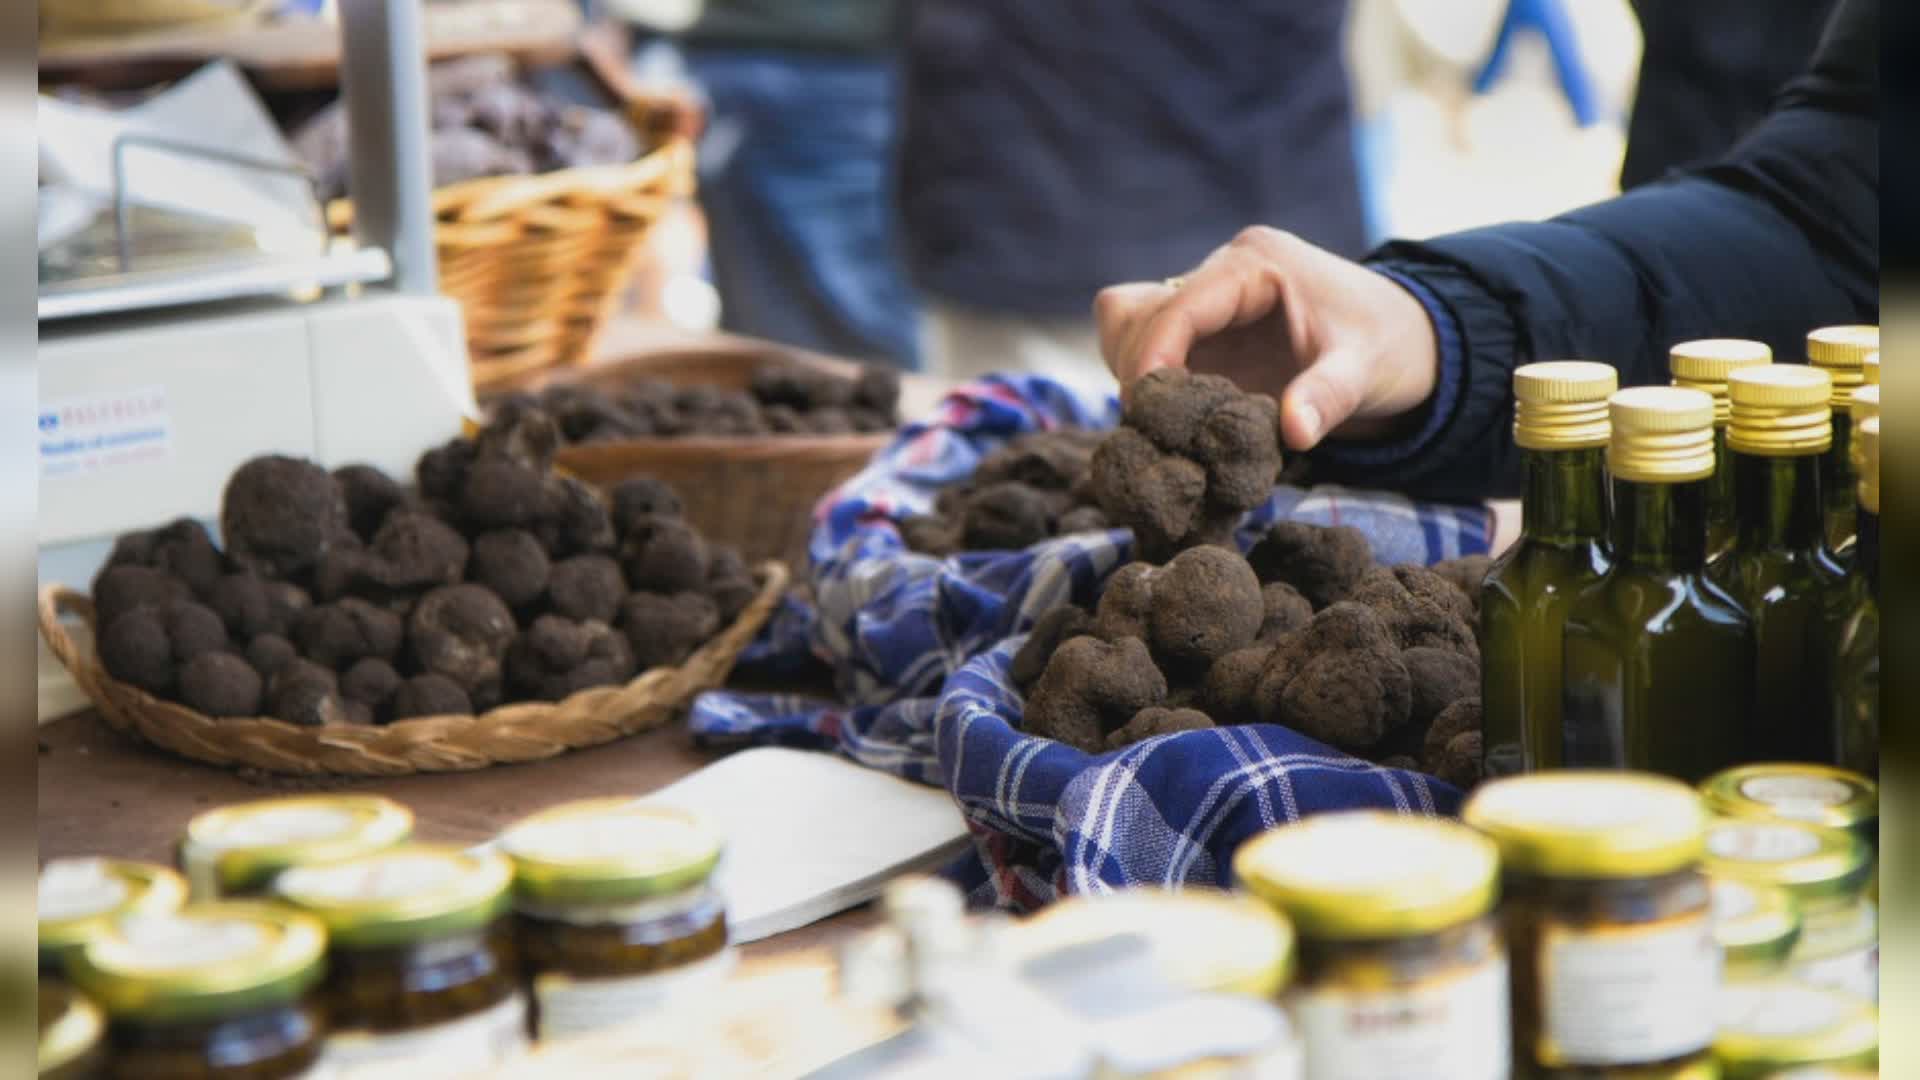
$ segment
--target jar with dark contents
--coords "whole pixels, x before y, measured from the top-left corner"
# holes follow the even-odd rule
[[[106,1012],[107,1076],[116,1080],[288,1080],[311,1077],[321,1058],[325,1024],[312,992],[322,977],[325,931],[315,919],[278,905],[240,901],[191,905],[171,914],[131,916],[118,921],[111,932],[93,938],[69,966],[74,982]]]
[[[412,811],[393,800],[374,795],[328,794],[253,801],[221,807],[198,815],[189,822],[179,850],[179,860],[195,900],[269,897],[274,877],[290,867],[334,862],[383,850],[408,839],[413,825]]]
[[[40,1080],[93,1080],[104,1075],[103,1018],[98,1009],[71,986],[63,982],[42,980],[38,988],[38,1037],[37,1074]]]
[[[1774,978],[1784,973],[1801,931],[1801,920],[1797,904],[1785,890],[1773,886],[1753,884],[1729,878],[1710,878],[1711,901],[1715,938],[1722,950],[1722,984],[1744,983]]]
[[[1774,980],[1725,988],[1719,1001],[1720,1025],[1714,1048],[1723,1080],[1767,1080],[1784,1075],[1802,1075],[1800,1069],[1877,1069],[1878,1031],[1876,1012],[1870,1002],[1844,991],[1786,980]]]
[[[87,940],[111,926],[115,919],[136,913],[164,913],[176,910],[186,901],[187,889],[180,875],[164,867],[139,862],[93,857],[52,859],[40,871],[37,886],[38,916],[38,965],[41,978],[63,978],[66,960],[83,948]]]
[[[1514,1055],[1517,1073],[1523,1077],[1667,1078],[1710,1073],[1714,1024],[1713,1003],[1720,976],[1720,948],[1713,935],[1709,886],[1700,864],[1706,814],[1689,786],[1661,777],[1620,771],[1567,771],[1504,779],[1479,788],[1462,809],[1463,821],[1487,834],[1499,847],[1503,869],[1503,920],[1512,961]]]
[[[1783,888],[1794,897],[1801,914],[1802,930],[1787,963],[1793,975],[1800,981],[1843,989],[1868,1000],[1878,1000],[1878,908],[1864,895],[1872,869],[1871,853],[1856,834],[1789,821],[1721,820],[1710,826],[1706,838],[1706,867],[1716,876]]]
[[[1233,871],[1242,888],[1288,915],[1299,937],[1297,976],[1285,998],[1303,1039],[1307,1076],[1320,1080],[1366,1080],[1402,1076],[1484,1080],[1510,1075],[1507,959],[1492,911],[1498,891],[1496,851],[1488,840],[1455,823],[1372,812],[1325,814],[1268,831],[1247,842],[1234,856]]]
[[[545,1040],[592,1031],[675,1010],[716,990],[734,964],[722,899],[710,878],[721,854],[721,839],[702,818],[679,810],[618,798],[566,804],[527,818],[504,831],[498,844],[514,864],[516,941],[530,987],[536,1037]]]
[[[501,854],[429,845],[404,845],[339,863],[297,867],[280,874],[275,887],[280,899],[321,921],[329,932],[327,975],[320,992],[330,1025],[325,1062],[341,1080],[375,1072],[390,1076],[403,1068],[411,1079],[468,1076],[491,1068],[523,1051],[527,1042],[525,1000],[519,986],[509,911],[511,867]]]

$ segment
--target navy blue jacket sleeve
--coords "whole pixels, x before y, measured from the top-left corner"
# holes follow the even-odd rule
[[[1370,265],[1424,288],[1415,291],[1438,325],[1448,324],[1455,354],[1442,359],[1442,386],[1417,434],[1396,444],[1361,446],[1330,441],[1312,456],[1315,479],[1395,488],[1427,498],[1475,499],[1519,492],[1519,455],[1511,440],[1511,375],[1516,366],[1537,360],[1579,358],[1618,366],[1623,386],[1668,381],[1667,348],[1678,341],[1704,337],[1741,337],[1766,341],[1781,361],[1803,359],[1805,333],[1816,326],[1878,320],[1878,1],[1842,0],[1807,74],[1787,85],[1767,118],[1721,160],[1701,171],[1650,185],[1544,222],[1503,224],[1418,242],[1393,241],[1369,256]]]

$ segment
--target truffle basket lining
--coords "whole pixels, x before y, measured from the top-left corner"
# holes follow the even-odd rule
[[[65,612],[78,616],[93,630],[94,610],[89,596],[58,584],[42,588],[38,600],[39,628],[48,645],[113,728],[188,758],[218,766],[245,767],[293,775],[384,776],[423,772],[467,771],[492,765],[539,760],[632,735],[665,724],[698,693],[721,686],[744,649],[770,617],[788,583],[788,570],[776,561],[759,565],[760,592],[735,621],[677,666],[651,669],[622,685],[585,689],[557,702],[510,702],[478,715],[446,715],[409,718],[386,725],[306,727],[267,717],[213,718],[112,678],[92,651],[79,647],[60,620]]]

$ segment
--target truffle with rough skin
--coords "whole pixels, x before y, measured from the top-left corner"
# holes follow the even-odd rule
[[[622,481],[611,492],[612,518],[619,535],[623,537],[639,525],[657,518],[677,518],[683,513],[683,502],[675,491],[665,483],[650,476],[635,476]]]
[[[459,532],[435,516],[422,510],[400,509],[388,514],[372,539],[362,576],[387,589],[413,590],[460,582],[466,569],[470,555],[469,545]]]
[[[589,485],[573,477],[555,475],[548,479],[548,516],[536,524],[536,533],[549,555],[559,559],[578,554],[612,551],[616,544],[617,537],[609,508],[598,492]]]
[[[106,563],[108,567],[131,565],[146,567],[166,574],[182,582],[197,596],[204,597],[223,572],[223,560],[203,526],[194,519],[182,517],[158,528],[126,534],[117,539]]]
[[[462,518],[473,531],[531,526],[547,515],[549,504],[545,473],[512,460],[479,458],[467,469],[458,504]]]
[[[227,629],[236,640],[249,641],[262,634],[284,634],[289,627],[292,613],[276,602],[276,597],[268,591],[268,583],[253,574],[244,571],[221,576],[206,592],[206,605],[220,616]]]
[[[671,594],[633,592],[623,601],[617,625],[630,643],[636,670],[641,671],[680,663],[719,629],[720,621],[718,609],[711,599],[697,592],[685,591]]]
[[[402,620],[396,614],[360,598],[350,597],[338,601],[313,607],[294,619],[291,637],[304,657],[321,666],[338,671],[365,656],[389,660],[397,655],[404,635]]]
[[[661,593],[676,593],[702,588],[707,578],[710,556],[706,542],[693,527],[678,518],[655,517],[634,522],[623,538],[619,559],[631,587]]]
[[[602,622],[575,622],[555,616],[540,616],[510,647],[505,660],[508,683],[518,694],[530,699],[558,701],[582,689],[621,683],[634,676],[634,660],[630,644],[624,636]]]
[[[1049,537],[1052,526],[1047,502],[1039,490],[1022,483],[1008,482],[991,485],[978,491],[968,503],[961,519],[961,542],[968,550],[1019,550]]]
[[[758,597],[759,587],[737,550],[728,547],[712,548],[706,591],[717,607],[723,625],[730,624]]]
[[[1457,587],[1468,599],[1473,609],[1477,614],[1484,580],[1492,565],[1492,558],[1487,555],[1469,555],[1434,563],[1429,569]]]
[[[362,540],[371,541],[390,511],[408,502],[408,493],[400,483],[375,467],[363,464],[354,464],[335,469],[333,475],[345,499],[349,525]]]
[[[416,485],[423,497],[447,505],[457,505],[465,485],[467,472],[475,458],[474,446],[470,441],[457,438],[424,453],[416,463],[415,474]]]
[[[202,653],[229,651],[231,646],[225,625],[217,614],[203,605],[190,601],[175,601],[160,609],[161,621],[167,633],[175,662],[182,663]]]
[[[1296,588],[1318,611],[1344,598],[1373,563],[1372,551],[1364,534],[1349,526],[1324,527],[1299,522],[1283,521],[1275,524],[1247,555],[1262,582],[1283,582]]]
[[[1263,616],[1256,640],[1270,643],[1304,627],[1311,621],[1314,612],[1311,603],[1294,587],[1284,582],[1271,582],[1261,587]]]
[[[475,708],[488,709],[502,698],[502,660],[518,629],[511,612],[495,594],[479,584],[441,586],[424,595],[413,611],[407,623],[407,643],[414,662],[422,672],[443,674],[461,686]]]
[[[1272,397],[1242,394],[1220,403],[1203,419],[1191,453],[1207,467],[1207,498],[1211,507],[1236,516],[1262,504],[1271,493],[1281,466],[1278,408]]]
[[[1483,733],[1477,729],[1457,735],[1449,741],[1433,765],[1432,773],[1443,781],[1465,790],[1477,785],[1485,776],[1483,765]]]
[[[1437,775],[1447,747],[1457,737],[1465,733],[1482,731],[1482,700],[1478,696],[1456,700],[1436,716],[1426,732],[1420,755],[1422,770]]]
[[[158,608],[142,607],[124,613],[103,627],[99,637],[98,652],[105,669],[116,679],[154,694],[163,694],[173,686],[176,672],[171,643]]]
[[[1130,637],[1146,641],[1150,636],[1154,567],[1141,561],[1124,565],[1109,576],[1095,610],[1093,636],[1112,643]]]
[[[1195,456],[1200,433],[1206,420],[1214,410],[1242,395],[1237,386],[1222,376],[1207,374],[1196,375],[1184,369],[1162,367],[1142,377],[1128,388],[1123,405],[1123,423],[1140,431],[1166,452],[1190,457]]]
[[[945,558],[962,550],[961,531],[957,523],[941,515],[912,515],[900,520],[897,526],[903,542],[909,550],[938,558]]]
[[[1086,431],[1070,429],[1061,431],[1038,432],[1019,436],[983,457],[971,478],[973,485],[984,486],[1005,482],[1014,482],[1045,490],[1071,490],[1087,473],[1097,441]]]
[[[1098,609],[1097,632],[1104,640],[1143,635],[1162,668],[1177,676],[1199,676],[1216,658],[1253,643],[1263,617],[1261,588],[1249,564],[1235,552],[1211,544],[1185,549],[1162,569],[1136,563],[1123,568],[1110,578]]]
[[[290,640],[278,633],[266,633],[254,637],[246,647],[246,660],[264,678],[270,678],[288,663],[298,658],[298,651]]]
[[[1110,528],[1110,524],[1104,512],[1096,506],[1077,506],[1060,515],[1056,524],[1056,534],[1063,536],[1089,532],[1104,532]]]
[[[1097,502],[1110,521],[1132,528],[1143,555],[1155,560],[1170,555],[1194,529],[1206,499],[1206,475],[1204,467],[1191,460],[1162,452],[1148,437],[1129,427],[1118,428],[1094,453],[1091,464],[1092,483]]]
[[[365,657],[353,663],[339,679],[340,692],[349,699],[367,706],[373,713],[376,720],[385,714],[387,708],[403,680],[390,662],[374,657]]]
[[[538,400],[528,396],[511,396],[497,403],[488,421],[473,438],[475,461],[502,461],[514,463],[542,475],[549,471],[561,437],[559,426]]]
[[[586,554],[565,559],[553,564],[549,574],[547,587],[548,605],[552,613],[574,621],[613,622],[628,591],[627,583],[618,563],[610,555]]]
[[[214,718],[247,717],[260,715],[264,686],[262,677],[241,657],[225,652],[205,652],[194,657],[181,667],[179,675],[180,698],[184,704],[198,712]]]
[[[1459,590],[1424,567],[1404,565],[1389,567],[1374,567],[1361,576],[1349,593],[1348,600],[1374,609],[1403,649],[1430,646],[1452,649],[1466,656],[1477,657],[1472,610]]]
[[[1107,735],[1105,747],[1109,751],[1121,749],[1136,742],[1156,736],[1215,727],[1214,721],[1205,713],[1191,708],[1173,708],[1156,706],[1143,709],[1124,725]]]
[[[1164,703],[1168,690],[1165,678],[1153,663],[1145,642],[1129,637],[1110,644],[1088,635],[1069,639],[1056,650],[1026,701],[1022,729],[1095,754],[1105,749],[1107,736],[1127,723],[1143,709]]]
[[[1390,633],[1373,610],[1357,603],[1339,602],[1317,613],[1310,625],[1278,645],[1255,690],[1255,704],[1262,722],[1283,724],[1339,749],[1358,752],[1376,745],[1407,720],[1411,705],[1410,678]]]
[[[1408,671],[1412,689],[1410,722],[1425,729],[1445,708],[1462,699],[1479,697],[1480,692],[1480,665],[1475,659],[1453,649],[1421,646],[1404,650],[1401,658]]]
[[[105,568],[91,585],[96,627],[108,627],[124,614],[140,608],[160,608],[175,602],[190,599],[192,594],[184,582],[162,571],[146,566],[124,564]]]
[[[523,530],[497,530],[482,534],[474,539],[468,570],[469,580],[491,590],[511,608],[524,612],[540,600],[548,588],[551,566],[544,547],[531,534]]]
[[[318,727],[371,722],[371,711],[347,699],[340,692],[337,678],[331,670],[296,659],[284,667],[267,682],[266,707],[268,715],[298,726]]]
[[[1075,605],[1065,605],[1048,610],[1035,622],[1026,640],[1011,660],[1010,676],[1016,686],[1024,693],[1030,690],[1043,672],[1052,655],[1063,641],[1091,633],[1094,618],[1086,611]]]
[[[389,714],[393,722],[418,717],[449,715],[472,715],[475,711],[474,705],[460,684],[445,676],[435,673],[427,673],[407,679],[397,688],[390,703]]]
[[[1225,726],[1258,722],[1260,718],[1255,703],[1255,691],[1274,653],[1274,644],[1260,643],[1228,653],[1215,661],[1200,684],[1198,698],[1199,707],[1213,718],[1217,725]]]
[[[267,455],[247,461],[230,476],[223,493],[220,520],[228,557],[240,567],[267,577],[287,579],[313,567],[326,552],[352,535],[344,496],[331,474],[314,463],[281,455]]]

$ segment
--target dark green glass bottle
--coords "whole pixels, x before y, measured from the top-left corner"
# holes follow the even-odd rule
[[[1574,597],[1568,610],[1563,647],[1563,764],[1570,767],[1630,768],[1665,773],[1694,783],[1738,760],[1753,703],[1754,632],[1745,610],[1705,576],[1707,478],[1712,470],[1712,397],[1700,391],[1669,387],[1640,387],[1619,392],[1612,398],[1608,467],[1612,477],[1612,564],[1606,576]]]
[[[1858,494],[1857,535],[1852,569],[1840,593],[1842,614],[1833,638],[1832,680],[1834,688],[1833,725],[1836,738],[1835,757],[1840,766],[1877,778],[1879,739],[1879,627],[1879,451],[1881,418],[1863,418],[1856,432],[1860,455]]]
[[[1730,376],[1731,418],[1727,435],[1736,493],[1737,533],[1733,549],[1709,564],[1709,577],[1741,603],[1753,621],[1756,643],[1754,712],[1740,754],[1744,761],[1832,762],[1834,754],[1828,631],[1833,592],[1844,576],[1824,548],[1821,456],[1831,444],[1831,379],[1824,370],[1804,365],[1770,365],[1736,371]]]
[[[1867,355],[1879,350],[1878,326],[1849,325],[1819,328],[1808,334],[1806,345],[1810,363],[1828,371],[1833,381],[1833,435],[1831,447],[1823,456],[1822,486],[1824,491],[1825,517],[1824,532],[1828,550],[1844,563],[1850,558],[1855,526],[1855,474],[1850,451],[1852,425],[1849,417],[1852,389],[1865,383],[1864,365]]]
[[[1522,535],[1491,567],[1483,583],[1478,631],[1482,662],[1484,766],[1490,775],[1507,775],[1556,767],[1561,763],[1561,640],[1567,602],[1581,589],[1598,580],[1607,568],[1605,445],[1608,437],[1607,401],[1617,385],[1617,371],[1603,364],[1572,361],[1529,364],[1515,372],[1515,441],[1525,452],[1526,486],[1522,502]]]
[[[1715,404],[1715,471],[1708,481],[1708,557],[1710,561],[1732,547],[1735,534],[1734,477],[1727,458],[1726,431],[1730,413],[1727,384],[1730,373],[1743,368],[1772,363],[1772,351],[1765,343],[1741,339],[1703,339],[1679,343],[1670,348],[1670,369],[1674,385],[1704,391],[1713,396]]]

